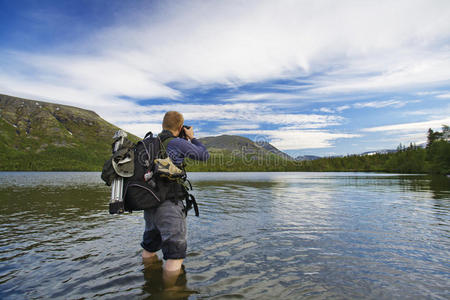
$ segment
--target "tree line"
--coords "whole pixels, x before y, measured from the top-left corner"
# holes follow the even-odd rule
[[[298,161],[288,160],[274,154],[263,155],[247,154],[242,153],[238,155],[225,151],[210,152],[211,156],[207,162],[200,162],[187,160],[187,171],[220,172],[235,171],[241,171],[245,172],[252,171],[258,172],[271,171],[275,172],[279,171],[340,172],[370,172],[411,173],[450,174],[450,133],[449,126],[443,125],[441,131],[428,130],[427,143],[425,148],[411,144],[407,146],[400,144],[394,153],[368,155],[349,155],[342,157],[326,157],[309,161]],[[98,171],[102,169],[103,164],[109,157],[109,149],[99,149],[92,151],[92,145],[85,145],[81,147],[68,149],[49,145],[41,154],[31,151],[26,155],[22,152],[9,148],[5,145],[0,145],[0,170],[55,171]]]
[[[450,144],[449,139],[450,133],[449,126],[443,125],[442,132],[429,129],[428,131],[427,144],[425,148],[417,146],[412,143],[408,146],[400,144],[394,153],[366,155],[349,155],[342,157],[327,157],[309,161],[292,161],[286,160],[272,156],[256,159],[248,155],[243,155],[240,157],[232,157],[224,152],[216,153],[212,153],[210,160],[204,163],[199,163],[188,160],[187,171],[194,171],[299,171],[322,172],[374,172],[409,173],[450,174]]]

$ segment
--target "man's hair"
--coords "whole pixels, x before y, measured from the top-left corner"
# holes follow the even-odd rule
[[[166,130],[171,130],[175,131],[179,129],[183,124],[184,123],[184,119],[182,114],[176,111],[167,111],[163,119],[162,128]]]

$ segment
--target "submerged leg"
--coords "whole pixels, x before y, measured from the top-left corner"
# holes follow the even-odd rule
[[[186,288],[186,282],[184,285],[180,285],[179,279],[184,276],[184,282],[185,280],[185,273],[183,265],[182,266],[183,259],[167,259],[163,267],[163,279],[164,287],[166,291],[171,290],[176,291],[180,291]]]
[[[157,258],[157,253],[155,252],[151,252],[144,249],[143,248],[142,257],[144,259]]]
[[[167,260],[164,266],[164,271],[167,272],[174,272],[178,273],[181,269],[183,261],[183,259],[167,259]]]

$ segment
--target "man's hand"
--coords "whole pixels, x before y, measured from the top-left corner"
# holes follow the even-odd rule
[[[188,129],[184,127],[183,128],[184,131],[186,136],[189,140],[191,140],[195,137],[194,136],[193,126],[192,126]]]

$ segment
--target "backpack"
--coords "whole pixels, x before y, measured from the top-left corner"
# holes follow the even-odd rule
[[[153,208],[158,206],[165,200],[160,188],[157,186],[158,178],[153,176],[154,160],[160,156],[160,142],[150,131],[141,142],[140,140],[133,149],[134,155],[134,172],[132,176],[124,178],[124,189],[123,196],[126,211],[143,210]]]
[[[145,135],[144,139],[135,144],[130,142],[125,138],[122,146],[114,152],[111,158],[105,162],[101,176],[107,185],[111,185],[112,180],[119,178],[123,178],[123,190],[122,197],[124,210],[130,212],[138,210],[144,210],[158,207],[163,202],[167,200],[174,201],[186,200],[185,213],[193,207],[198,217],[198,208],[194,196],[188,193],[188,187],[184,184],[188,181],[191,191],[192,187],[186,177],[185,170],[181,170],[172,163],[165,150],[171,138],[161,140],[159,136],[155,138],[151,132]],[[110,206],[110,213],[117,213],[116,209],[111,210]]]

